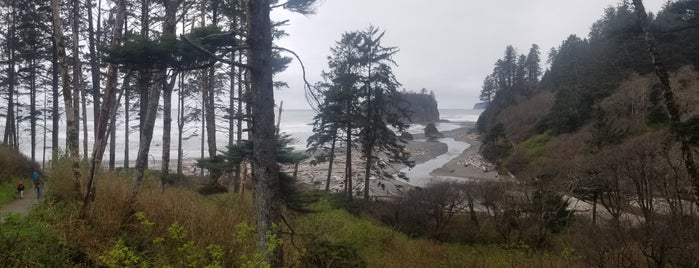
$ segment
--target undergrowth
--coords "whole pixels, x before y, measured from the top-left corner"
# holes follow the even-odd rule
[[[0,261],[11,266],[88,267],[267,267],[264,256],[257,253],[253,199],[250,193],[240,195],[231,193],[203,196],[188,188],[169,187],[161,193],[155,177],[146,177],[136,205],[136,213],[126,219],[126,200],[130,190],[130,179],[115,173],[106,172],[99,175],[95,198],[88,220],[78,219],[77,214],[80,204],[69,187],[60,187],[72,183],[69,174],[70,165],[55,165],[46,198],[25,217],[10,216],[7,222],[0,224]],[[472,244],[446,243],[425,239],[415,239],[382,224],[362,212],[361,204],[341,202],[336,197],[315,193],[319,198],[309,209],[310,213],[285,214],[292,229],[285,225],[276,227],[282,229],[283,237],[270,236],[269,248],[283,246],[286,266],[294,267],[564,267],[575,267],[575,262],[568,262],[561,254],[539,252],[522,243],[504,244]]]

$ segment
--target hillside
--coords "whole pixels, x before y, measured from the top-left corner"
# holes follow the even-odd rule
[[[603,263],[623,255],[641,252],[646,259],[628,260],[635,265],[684,266],[688,259],[696,260],[699,241],[699,221],[695,205],[699,194],[692,166],[696,167],[699,91],[699,30],[696,26],[699,22],[697,1],[678,1],[668,5],[649,21],[649,30],[656,38],[657,52],[654,67],[633,4],[624,4],[606,10],[604,16],[592,26],[588,38],[571,35],[548,55],[550,66],[539,79],[531,76],[525,64],[532,54],[522,55],[519,62],[513,48],[509,46],[503,59],[498,60],[494,73],[485,79],[482,97],[491,103],[477,122],[484,142],[482,154],[498,165],[501,173],[509,173],[530,191],[549,191],[584,202],[594,225],[599,227],[597,236],[605,238],[596,245]],[[669,73],[670,95],[658,78],[660,63]],[[686,248],[686,252],[672,250],[668,248]],[[682,218],[681,228],[676,224]]]

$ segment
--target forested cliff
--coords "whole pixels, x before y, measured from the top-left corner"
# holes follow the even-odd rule
[[[412,123],[425,124],[425,123],[434,122],[439,120],[439,115],[438,104],[433,93],[428,94],[424,91],[419,93],[411,92],[401,92],[401,96],[406,103],[410,116],[409,114]]]
[[[593,224],[597,219],[597,204],[606,212],[600,219],[613,224],[601,225],[594,233],[607,232],[615,235],[595,243],[595,247],[605,247],[610,251],[602,258],[613,258],[632,251],[619,245],[626,243],[637,245],[650,262],[661,267],[669,262],[682,266],[683,252],[658,249],[681,248],[696,244],[699,235],[696,218],[688,215],[695,211],[692,204],[697,202],[696,158],[698,145],[699,61],[699,1],[675,1],[667,4],[657,15],[645,13],[639,1],[627,1],[618,6],[606,9],[601,19],[594,23],[587,37],[571,35],[558,46],[550,50],[545,71],[540,75],[530,69],[532,59],[538,59],[534,45],[528,55],[517,56],[516,48],[507,47],[504,57],[496,62],[493,73],[485,78],[481,99],[490,103],[479,119],[477,126],[483,140],[482,155],[498,165],[501,173],[510,174],[528,188],[553,192],[588,202],[593,209]],[[641,224],[634,225],[625,215],[636,218]],[[687,220],[678,228],[679,219]]]

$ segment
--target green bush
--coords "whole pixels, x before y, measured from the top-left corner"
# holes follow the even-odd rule
[[[82,254],[69,248],[59,234],[38,221],[25,219],[15,214],[11,214],[6,217],[4,222],[0,222],[0,263],[5,267],[63,267],[72,266],[71,260],[79,258]]]
[[[358,268],[367,266],[366,262],[361,258],[354,247],[341,243],[333,243],[326,241],[316,241],[308,246],[308,253],[301,258],[301,266],[306,267],[320,268],[331,267],[339,267]]]

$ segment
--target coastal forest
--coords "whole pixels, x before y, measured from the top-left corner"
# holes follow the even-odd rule
[[[560,214],[572,202],[585,202],[585,219],[575,218],[587,226],[578,226],[581,237],[567,243],[585,245],[577,248],[594,257],[588,264],[601,267],[639,266],[658,267],[693,267],[697,265],[699,185],[696,160],[699,130],[699,115],[696,108],[699,95],[698,51],[696,47],[699,35],[695,13],[699,3],[695,1],[678,1],[666,4],[658,14],[647,14],[640,0],[608,8],[601,19],[593,24],[587,37],[571,35],[548,53],[548,68],[544,71],[529,67],[529,63],[538,60],[538,47],[534,44],[527,55],[518,55],[515,47],[507,46],[502,59],[496,61],[492,74],[484,79],[480,100],[488,103],[488,107],[480,116],[477,126],[483,141],[481,151],[484,157],[497,164],[499,171],[512,177],[514,182],[527,188],[533,195],[526,199],[539,201],[547,213],[541,217],[549,227],[567,225]],[[515,223],[527,210],[513,208]]]
[[[641,0],[623,1],[606,9],[587,36],[572,35],[547,52],[534,43],[523,52],[506,45],[502,59],[494,59],[493,72],[484,77],[479,99],[487,105],[477,122],[442,122],[434,91],[406,89],[397,78],[399,47],[384,38],[386,31],[377,26],[346,30],[332,45],[320,81],[309,81],[299,52],[276,44],[293,21],[272,19],[275,9],[312,17],[323,0],[1,0],[0,7],[0,123],[3,133],[0,148],[0,267],[630,267],[695,267],[699,266],[699,120],[699,16],[699,1],[671,0],[656,14],[647,12]],[[280,128],[285,112],[283,103],[275,104],[275,91],[291,89],[278,75],[294,63],[303,68],[301,93],[314,113],[305,152],[292,149],[293,139]],[[449,153],[445,140],[469,144],[453,160],[429,173],[430,183],[418,186],[403,172]],[[186,159],[184,142],[197,139],[200,143],[198,159]],[[424,133],[410,134],[411,123],[426,125]],[[439,122],[456,126],[440,133]],[[28,189],[16,187],[22,180]]]

